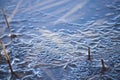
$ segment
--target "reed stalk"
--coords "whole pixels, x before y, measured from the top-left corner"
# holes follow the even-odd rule
[[[7,16],[4,10],[5,9],[1,9],[1,10],[6,22],[6,24],[9,30],[11,40],[13,40],[11,39],[15,37],[14,36],[12,32],[8,21]]]
[[[4,44],[0,38],[0,43],[2,47],[4,52],[5,58],[8,64],[11,71],[11,74],[14,74],[14,72],[11,65],[9,56],[7,52]]]
[[[103,59],[101,59],[101,66],[102,64],[101,72],[104,73],[102,72],[106,71],[106,69],[105,64]]]
[[[0,52],[0,60],[2,56],[1,54],[1,50]]]
[[[88,60],[92,60],[91,59],[90,47],[88,47]]]

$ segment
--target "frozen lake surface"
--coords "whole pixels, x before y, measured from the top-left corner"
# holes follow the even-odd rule
[[[13,34],[19,35],[11,42],[8,31],[6,27],[5,20],[1,12],[0,13],[0,36],[3,41],[6,45],[6,47],[10,57],[12,66],[14,70],[18,77],[13,77],[13,80],[120,80],[120,24],[120,0],[0,0],[0,7],[4,9],[8,17]],[[3,55],[0,61],[0,80],[9,80],[11,76],[8,65],[5,61]],[[101,58],[104,59],[105,63],[107,67],[107,71],[103,74],[100,73],[101,69]],[[88,48],[89,46],[91,49],[91,57],[92,57],[91,61],[87,60]],[[2,55],[3,53],[2,49],[1,51]],[[12,49],[12,52],[9,51]]]

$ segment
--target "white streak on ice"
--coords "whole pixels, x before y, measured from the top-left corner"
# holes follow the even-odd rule
[[[65,3],[69,1],[70,0],[64,0],[66,1],[62,0],[64,1],[60,1],[50,5],[40,8],[40,10],[43,10],[51,8]]]
[[[37,8],[41,6],[44,6],[48,4],[49,3],[51,3],[55,1],[56,0],[48,0],[50,1],[45,1],[41,3],[41,2],[37,4],[34,6],[30,6],[21,12],[26,12],[31,10],[35,10]]]
[[[55,20],[54,24],[57,24],[62,21],[63,22],[67,20],[64,20],[78,10],[84,7],[84,5],[89,1],[87,0],[86,0],[80,4],[77,5],[71,9],[71,10],[61,17],[56,21]]]

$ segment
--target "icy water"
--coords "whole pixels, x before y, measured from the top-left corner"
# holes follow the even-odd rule
[[[5,20],[1,12],[0,13],[0,36],[6,46],[8,54],[9,54],[12,66],[14,70],[18,77],[11,77],[9,68],[4,58],[3,51],[1,50],[2,57],[0,59],[0,80],[8,80],[11,78],[14,80],[120,80],[120,0],[0,0],[0,7],[4,8],[10,22],[10,26],[14,34],[19,35],[13,39],[13,43],[9,37],[9,33],[7,27],[6,29]],[[101,74],[101,58],[104,59],[105,65],[107,67],[107,71],[104,72],[104,74]],[[91,49],[91,57],[92,57],[91,61],[87,60],[88,48],[89,46]],[[11,51],[12,48],[12,53]]]

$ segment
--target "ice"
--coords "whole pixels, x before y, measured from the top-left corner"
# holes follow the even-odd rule
[[[96,79],[100,80],[103,78],[107,80],[111,79],[119,80],[119,67],[120,59],[119,61],[120,51],[120,37],[119,17],[120,19],[119,10],[119,0],[112,0],[114,1],[106,0],[78,0],[34,0],[25,1],[21,0],[17,1],[18,0],[12,0],[9,2],[6,0],[4,4],[1,0],[0,3],[2,3],[5,5],[1,5],[4,9],[8,18],[11,30],[16,36],[11,42],[8,29],[5,23],[6,23],[2,14],[0,12],[0,37],[5,44],[8,54],[10,58],[13,69],[18,76],[18,77],[13,77],[18,80],[24,79],[22,80],[81,80],[91,80]],[[7,80],[10,76],[10,75],[7,63],[5,63],[4,54],[1,47],[0,53],[1,51],[0,62],[0,80]],[[101,60],[102,58],[107,69],[102,75],[101,70],[102,67]],[[91,60],[88,60],[88,49],[90,46],[90,50]]]

